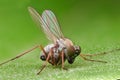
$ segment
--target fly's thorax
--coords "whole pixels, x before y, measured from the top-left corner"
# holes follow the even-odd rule
[[[60,38],[62,39],[57,40],[57,44],[59,45],[59,49],[61,52],[64,48],[64,52],[66,56],[68,56],[72,55],[74,50],[73,43],[70,39],[64,38],[65,39]]]
[[[61,39],[57,40],[57,43],[61,49],[65,48],[69,51],[71,51],[75,48],[73,48],[73,43],[70,39],[64,38],[65,39]]]
[[[67,51],[68,56],[72,56],[74,53],[74,49],[75,51],[73,44],[73,42],[69,39],[65,38],[64,44],[66,45]]]
[[[66,48],[71,48],[72,45],[73,47],[73,43],[70,39],[66,38],[64,40],[64,44],[68,47]]]

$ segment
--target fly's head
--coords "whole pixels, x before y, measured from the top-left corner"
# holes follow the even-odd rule
[[[80,46],[73,46],[74,48],[73,54],[70,56],[69,55],[68,61],[71,65],[72,64],[77,56],[80,55],[81,51],[81,50]]]

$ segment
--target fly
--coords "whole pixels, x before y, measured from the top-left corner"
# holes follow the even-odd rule
[[[42,70],[46,67],[47,63],[47,62],[51,64],[56,66],[61,65],[63,70],[64,68],[65,70],[64,66],[64,62],[67,61],[68,61],[68,63],[72,64],[75,60],[76,57],[79,56],[85,60],[89,61],[93,61],[98,62],[107,63],[106,61],[96,60],[90,59],[86,57],[89,56],[93,56],[109,53],[113,51],[111,51],[95,54],[82,54],[81,51],[81,47],[73,44],[73,42],[69,39],[65,37],[64,36],[59,25],[57,21],[57,19],[53,12],[50,10],[45,10],[42,14],[41,16],[34,8],[30,7],[29,6],[28,10],[30,14],[33,19],[43,31],[46,34],[47,38],[53,43],[46,45],[48,46],[43,47],[42,45],[38,45],[20,54],[15,57],[8,60],[0,64],[1,65],[2,65],[9,62],[21,57],[22,56],[32,51],[37,48],[40,48],[41,50],[40,59],[45,62],[42,67],[38,72],[37,74],[40,74]],[[120,50],[120,49],[116,49],[119,50]]]

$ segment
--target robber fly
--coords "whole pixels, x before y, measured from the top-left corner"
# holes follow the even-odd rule
[[[29,6],[28,10],[30,14],[33,19],[43,31],[46,34],[47,38],[53,43],[46,45],[48,46],[43,47],[42,45],[38,45],[20,54],[15,57],[8,60],[0,64],[1,65],[2,65],[18,58],[28,53],[29,52],[30,52],[37,48],[41,48],[40,60],[45,61],[45,62],[42,67],[38,72],[37,74],[39,74],[46,66],[47,62],[48,62],[53,65],[62,65],[62,69],[64,69],[64,62],[67,61],[68,61],[68,63],[72,64],[75,60],[76,57],[80,55],[84,60],[90,61],[101,62],[106,63],[106,61],[96,60],[90,59],[85,57],[88,56],[93,56],[97,55],[106,54],[107,52],[105,54],[105,52],[98,54],[82,54],[81,51],[81,47],[73,44],[73,42],[69,39],[65,37],[64,36],[59,25],[57,21],[57,19],[54,14],[51,10],[45,10],[42,14],[41,16],[34,8],[30,7]]]

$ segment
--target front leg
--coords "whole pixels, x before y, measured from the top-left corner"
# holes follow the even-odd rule
[[[67,70],[68,69],[64,67],[65,57],[65,49],[67,48],[63,48],[60,55],[61,55],[62,63],[62,68],[63,70]]]
[[[82,54],[82,55],[91,57],[96,56],[103,55],[111,53],[118,51],[120,51],[120,48],[116,49],[114,49],[109,51],[101,52],[93,54]]]
[[[83,54],[80,54],[80,55],[83,59],[87,61],[97,62],[108,63],[106,61],[96,60],[86,58]]]
[[[62,69],[64,69],[64,51],[63,49],[61,53],[62,65]]]

